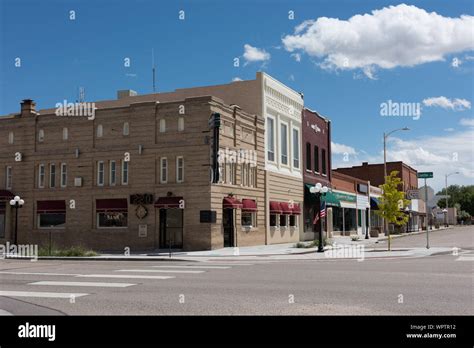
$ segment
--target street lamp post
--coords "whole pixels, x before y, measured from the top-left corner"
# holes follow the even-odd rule
[[[387,133],[384,132],[383,137],[383,143],[384,163],[384,184],[386,184],[387,170],[386,151],[386,146],[387,138],[392,134],[398,131],[406,131],[411,130],[407,127],[403,127],[405,128],[401,128],[393,130]],[[386,236],[389,232],[388,231],[387,224],[385,219],[383,219],[384,236],[385,234]]]
[[[325,196],[325,195],[328,191],[328,190],[327,186],[323,186],[321,183],[317,183],[316,185],[310,188],[310,192],[315,194],[317,198],[318,205],[317,206],[317,214],[319,214],[320,225],[319,226],[319,239],[318,252],[324,252],[323,240],[322,223],[322,219],[320,215],[321,209],[321,197]]]
[[[15,209],[15,225],[14,240],[14,244],[17,245],[18,227],[18,209],[22,207],[24,204],[25,203],[23,199],[20,198],[20,196],[16,196],[9,202],[11,206],[11,207]]]
[[[446,174],[445,177],[445,196],[446,206],[445,225],[447,227],[449,227],[448,214],[449,211],[448,206],[449,208],[448,201],[448,185],[447,181],[449,176],[457,174],[459,174],[459,172],[451,172],[453,173]]]

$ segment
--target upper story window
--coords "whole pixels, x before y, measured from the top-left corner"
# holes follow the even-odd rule
[[[122,185],[128,185],[129,179],[129,162],[125,161],[122,161],[122,174],[121,181]]]
[[[311,145],[308,141],[306,144],[306,170],[312,171],[311,170],[312,167],[311,162]]]
[[[13,144],[14,142],[14,134],[11,130],[8,135],[8,142],[9,144]]]
[[[183,156],[178,156],[176,159],[176,180],[179,184],[180,183],[184,181],[184,160]]]
[[[321,156],[322,164],[321,162],[322,168],[322,174],[325,175],[327,174],[326,161],[326,150],[324,149],[322,149]]]
[[[162,184],[167,183],[168,177],[168,164],[166,156],[160,159],[160,181]]]
[[[100,123],[97,127],[96,132],[96,138],[97,136],[99,138],[103,136],[103,127]]]
[[[66,187],[67,185],[67,167],[66,163],[62,163],[61,166],[61,187]]]
[[[55,187],[56,181],[56,165],[53,163],[51,163],[50,166],[50,187],[53,188]]]
[[[318,146],[314,146],[314,168],[315,172],[319,173],[320,169],[319,162],[319,150]]]
[[[124,136],[128,136],[129,134],[129,124],[128,122],[124,122],[123,127],[123,134]]]
[[[66,127],[64,127],[62,133],[62,140],[68,140],[68,128]]]
[[[280,137],[281,143],[281,163],[285,165],[288,165],[288,127],[285,123],[281,123],[280,127],[281,139]]]
[[[299,142],[299,132],[297,129],[293,129],[292,133],[293,145],[293,167],[295,168],[299,168],[299,155],[300,151]]]
[[[159,131],[162,133],[166,132],[166,120],[164,119],[160,119],[159,126]]]
[[[38,140],[39,142],[43,142],[44,140],[44,131],[45,130],[41,129],[38,132]]]
[[[11,166],[7,166],[6,168],[5,185],[6,189],[11,189],[12,187],[12,168]]]
[[[44,164],[40,164],[38,168],[38,187],[40,188],[44,188],[45,184],[45,166]]]
[[[275,123],[273,118],[269,117],[267,117],[267,123],[266,127],[267,139],[266,138],[267,144],[267,160],[273,162],[275,161]]]
[[[178,131],[184,131],[184,117],[179,117],[178,120]]]
[[[97,166],[97,185],[99,186],[103,186],[104,184],[104,162],[102,161],[98,161]]]
[[[109,163],[109,185],[113,186],[116,185],[116,162],[115,160],[111,160]]]

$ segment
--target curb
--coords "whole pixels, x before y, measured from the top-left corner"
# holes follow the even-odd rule
[[[188,262],[193,260],[189,260],[165,257],[161,258],[148,258],[129,256],[131,257],[120,257],[122,258],[114,257],[48,257],[43,256],[37,258],[37,260],[45,261],[51,260],[74,261],[184,261]],[[36,260],[36,258],[28,257],[7,257],[4,259],[13,260],[29,260],[31,261]]]

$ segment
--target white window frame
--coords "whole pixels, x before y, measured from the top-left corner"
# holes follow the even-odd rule
[[[284,121],[280,121],[279,130],[280,151],[280,156],[279,161],[280,159],[280,165],[289,167],[290,165],[290,156],[289,152],[290,148],[289,143],[289,125],[288,123]],[[284,157],[283,148],[283,139],[282,135],[283,127],[287,128],[286,129],[286,163],[283,163],[283,155]]]
[[[97,164],[97,186],[104,186],[105,184],[105,166],[104,161],[98,161]],[[101,179],[102,177],[102,181]]]
[[[167,157],[164,157],[160,158],[160,183],[162,184],[166,184],[168,181],[168,162]],[[163,175],[164,173],[164,177]]]
[[[60,187],[67,187],[67,164],[65,163],[61,163],[61,170]]]
[[[162,118],[164,119],[160,119],[159,124],[159,132],[161,133],[165,133],[166,131],[166,119]]]
[[[39,129],[38,134],[38,142],[43,142],[44,140],[45,134],[44,136],[44,131],[43,129]]]
[[[288,226],[291,227],[295,227],[295,228],[299,227],[299,215],[293,214],[289,215],[287,216],[289,216],[288,221]],[[295,220],[295,225],[293,226],[289,223],[291,223],[291,216],[294,216]]]
[[[257,227],[256,224],[257,219],[256,218],[256,213],[258,212],[252,211],[250,212],[242,212],[241,215],[241,227],[244,228],[252,228]],[[251,224],[249,225],[243,225],[243,214],[250,214],[251,216]]]
[[[5,185],[6,189],[12,189],[12,166],[8,166],[6,167],[5,178]]]
[[[178,132],[183,132],[184,130],[185,124],[184,126],[185,121],[183,116],[179,116],[181,117],[178,117]]]
[[[111,186],[115,186],[116,184],[117,175],[116,173],[117,169],[116,162],[115,160],[110,160],[109,163],[109,185]]]
[[[177,156],[176,159],[176,181],[177,183],[181,183],[184,182],[184,157],[182,156]],[[179,175],[180,169],[182,173],[181,177],[180,179]],[[181,162],[182,164],[180,168],[179,164],[180,160],[182,160]]]
[[[49,168],[49,187],[51,188],[55,188],[56,186],[56,167],[55,163],[50,163]],[[54,167],[54,172],[53,170]]]
[[[276,163],[277,161],[276,140],[276,133],[275,131],[277,127],[276,126],[276,118],[272,116],[268,115],[267,114],[266,123],[266,132],[267,132],[265,141],[266,143],[266,155],[265,153],[266,158],[269,162]],[[270,128],[268,124],[268,119],[272,119],[272,124],[271,131],[273,135],[272,144],[269,141]],[[269,152],[273,153],[273,159],[272,161],[269,157]],[[270,150],[270,144],[273,150],[271,151]]]
[[[122,132],[123,136],[128,136],[130,133],[130,129],[129,122],[124,122],[123,127],[123,128]]]
[[[67,127],[63,127],[62,136],[62,140],[64,141],[68,140],[68,129]]]
[[[294,127],[292,127],[291,139],[293,148],[292,147],[293,152],[292,157],[292,167],[295,169],[300,169],[300,165],[301,161],[300,160],[301,156],[300,141],[300,132],[298,128]],[[294,134],[296,132],[297,136],[296,147],[295,144],[295,138]],[[296,166],[294,161],[298,161],[298,165]]]
[[[10,144],[14,144],[14,132],[12,131],[10,131],[8,137],[8,143]]]
[[[38,169],[38,188],[44,188],[45,186],[45,165],[43,164],[39,164]]]
[[[289,220],[288,216],[290,215],[286,214],[278,214],[278,225],[281,227],[289,227]],[[282,225],[281,222],[281,218],[284,217],[285,221],[285,225]]]
[[[257,187],[257,167],[255,166],[251,166],[249,163],[249,187],[253,188]]]
[[[130,169],[129,162],[122,160],[121,177],[121,184],[124,185],[128,185],[129,181],[129,171]]]
[[[96,137],[98,138],[102,138],[103,136],[103,125],[101,124],[99,124],[96,129]]]

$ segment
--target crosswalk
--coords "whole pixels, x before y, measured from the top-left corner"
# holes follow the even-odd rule
[[[259,263],[241,262],[232,262],[220,263],[208,261],[160,265],[152,264],[138,267],[114,269],[99,273],[66,273],[19,271],[11,270],[0,271],[0,279],[11,280],[13,284],[21,286],[21,289],[3,289],[0,283],[0,297],[25,298],[73,299],[93,295],[95,289],[116,289],[121,291],[140,285],[142,281],[148,281],[157,282],[170,280],[189,275],[201,275],[207,272],[214,272],[227,271],[233,268],[254,266]],[[56,287],[62,291],[50,291]],[[72,289],[72,292],[64,292],[64,289]],[[75,292],[76,288],[87,290]],[[11,283],[6,287],[12,287]],[[3,284],[8,283],[3,280]]]

